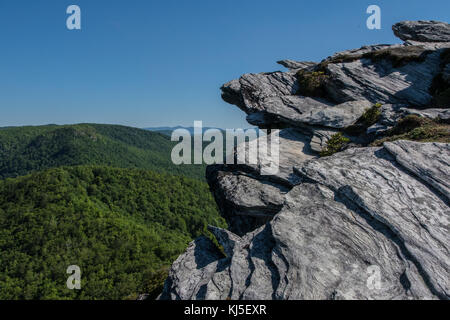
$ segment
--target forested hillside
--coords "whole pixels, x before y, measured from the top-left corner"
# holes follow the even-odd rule
[[[215,203],[205,183],[191,179],[135,169],[121,169],[102,166],[75,166],[55,168],[12,179],[0,179],[0,299],[114,299],[135,298],[138,293],[158,293],[164,277],[164,269],[183,251],[190,240],[205,232],[207,224],[224,226],[224,220],[218,215]],[[35,146],[26,158],[36,169],[54,164],[50,159],[66,159],[66,153],[57,156],[53,153],[63,145],[52,147],[50,141],[72,141],[73,150],[85,150],[79,141],[91,142],[106,148],[91,155],[103,160],[105,150],[111,151],[112,163],[121,159],[132,159],[127,154],[114,158],[113,145],[120,151],[123,146],[119,141],[131,147],[151,143],[132,135],[134,131],[120,131],[120,126],[111,133],[109,126],[88,126],[58,128],[31,128],[24,134],[13,135],[11,131],[2,131],[2,146],[21,154],[27,151],[6,144],[15,139],[23,141],[23,145]],[[82,272],[82,290],[69,290],[66,286],[68,265],[78,265]],[[73,155],[83,162],[84,156]]]
[[[176,142],[172,142],[168,136],[163,134],[140,129],[116,125],[88,124],[58,126],[56,125],[20,127],[10,127],[0,128],[0,178],[20,176],[32,172],[65,165],[104,165],[123,168],[139,168],[204,180],[205,165],[187,165],[175,166],[170,159],[171,151]]]

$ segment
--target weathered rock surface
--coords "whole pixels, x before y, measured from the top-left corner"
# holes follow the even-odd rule
[[[222,89],[224,100],[244,110],[250,123],[271,130],[267,138],[261,137],[237,148],[233,160],[245,158],[246,163],[208,166],[207,179],[222,214],[228,222],[229,230],[208,227],[221,245],[226,256],[209,239],[196,239],[172,266],[160,299],[450,299],[450,144],[403,141],[387,142],[381,147],[353,147],[361,143],[355,140],[345,150],[328,157],[318,158],[317,153],[323,149],[332,135],[363,119],[366,110],[376,103],[382,103],[376,123],[370,122],[361,134],[362,140],[385,133],[406,115],[412,114],[445,122],[449,119],[448,109],[429,108],[433,98],[430,87],[438,75],[446,81],[448,65],[443,62],[450,46],[448,24],[432,22],[406,22],[393,26],[394,33],[406,42],[401,45],[375,45],[337,53],[318,64],[288,60],[280,61],[290,71],[245,75],[224,85]],[[307,97],[297,94],[299,84],[296,73],[301,70],[326,75],[324,90],[327,95],[320,97]],[[254,150],[272,150],[272,142],[279,142],[279,159],[271,151],[262,155]],[[249,164],[249,158],[257,160]]]
[[[233,253],[234,249],[236,246],[241,240],[241,238],[235,234],[227,230],[220,228],[212,226],[208,226],[208,230],[213,234],[221,245],[223,245],[224,252],[227,256],[231,256]]]
[[[383,133],[390,129],[394,127],[397,122],[402,118],[408,115],[414,115],[425,118],[446,122],[450,121],[450,109],[440,109],[436,108],[422,109],[417,109],[409,108],[404,104],[386,104],[381,107],[381,115],[377,123],[372,126],[368,128],[367,133],[373,133],[378,134]]]
[[[192,261],[193,250],[189,250],[177,260],[169,278],[166,291],[172,290],[175,296],[197,297],[201,291],[206,299],[223,299],[229,297],[233,299],[419,299],[448,298],[450,293],[449,281],[450,261],[448,252],[450,244],[449,228],[450,216],[449,206],[429,188],[434,184],[443,185],[434,180],[440,173],[432,171],[439,159],[432,164],[426,159],[419,161],[421,170],[430,169],[431,183],[416,179],[413,168],[407,170],[384,148],[349,149],[331,157],[309,161],[298,168],[299,174],[308,178],[311,182],[300,183],[287,193],[283,209],[268,223],[240,238],[234,235],[218,238],[224,248],[228,248],[228,257],[211,262],[211,266],[201,268],[201,272],[193,273],[189,270],[191,280],[202,285],[190,286],[190,292],[178,293],[180,285],[173,280],[181,261]],[[371,272],[380,272],[380,283],[371,283]],[[426,143],[424,148],[417,148],[416,153],[421,154],[436,146]],[[405,162],[412,161],[418,154],[401,154]],[[391,146],[404,146],[404,142],[394,142]]]
[[[333,157],[310,162],[299,169],[299,173],[338,192],[342,197],[351,201],[391,229],[402,241],[406,249],[410,253],[423,274],[424,281],[428,281],[429,288],[437,295],[441,297],[449,297],[450,291],[450,259],[449,255],[450,237],[449,229],[450,217],[450,211],[445,202],[431,191],[429,186],[419,181],[413,176],[403,171],[401,166],[409,161],[419,163],[414,166],[407,166],[411,172],[428,171],[430,177],[436,177],[436,162],[427,163],[420,161],[428,156],[422,153],[431,147],[426,143],[426,147],[414,150],[422,156],[414,159],[411,153],[401,153],[400,163],[394,161],[385,149],[366,148],[362,149],[351,149]],[[405,146],[401,142],[390,143],[390,150],[395,150],[400,154],[393,146]],[[431,178],[422,178],[426,181],[433,181],[432,187],[441,186]],[[448,154],[448,144],[441,147],[446,149]]]
[[[210,282],[213,274],[219,270],[221,265],[220,260],[224,257],[214,244],[207,237],[200,237],[191,243],[184,254],[179,257],[173,264],[170,271],[169,277],[166,281],[163,292],[158,299],[184,300],[205,299],[205,293],[203,289],[204,285]]]
[[[235,163],[239,163],[237,158],[241,155],[241,159],[246,159],[245,163],[239,164],[235,167],[251,171],[258,176],[264,176],[264,179],[289,186],[292,186],[298,183],[298,176],[293,174],[293,168],[295,164],[301,163],[317,156],[311,148],[310,144],[311,136],[293,128],[288,129],[274,130],[266,136],[262,136],[243,145],[242,148],[237,147]],[[275,155],[275,149],[272,148],[278,144],[278,157],[272,156],[272,149]],[[252,162],[248,159],[251,154],[256,161]],[[274,141],[273,145],[270,141]]]
[[[287,189],[282,186],[269,182],[265,182],[255,179],[243,174],[236,174],[233,172],[223,172],[222,170],[216,178],[217,182],[217,188],[220,188],[226,200],[232,203],[236,208],[241,210],[243,215],[266,216],[266,215],[273,216],[273,212],[279,211],[285,198],[280,194]]]
[[[395,35],[404,41],[411,40],[422,42],[450,42],[450,26],[448,23],[433,21],[404,21],[398,23],[393,26],[393,30]]]
[[[299,183],[299,176],[294,173],[293,169],[295,165],[316,157],[309,144],[310,136],[293,129],[282,129],[271,133],[267,136],[262,136],[246,144],[242,149],[238,147],[234,156],[234,165],[222,165],[208,166],[206,175],[208,182],[219,206],[221,213],[226,219],[231,231],[241,236],[271,220],[275,214],[279,212],[283,205],[285,195],[295,184]],[[277,135],[279,157],[271,157],[272,147],[271,140]],[[252,163],[248,160],[251,155],[256,161]],[[242,155],[242,164],[238,164],[238,158]],[[272,172],[272,167],[277,170]],[[260,150],[266,150],[260,154]]]
[[[450,145],[442,143],[420,143],[409,141],[398,141],[394,143],[386,142],[384,145],[387,151],[391,153],[399,164],[411,172],[419,179],[423,180],[437,191],[450,203],[450,180],[447,178],[450,177]]]
[[[314,62],[302,62],[286,59],[287,60],[283,60],[276,62],[279,64],[289,69],[294,70],[298,70],[308,68],[313,66],[317,64]]]
[[[430,53],[424,52],[423,57],[423,61],[413,61],[404,65],[394,66],[392,62],[389,58],[381,59],[375,61],[369,58],[363,58],[348,62],[336,63],[331,63],[326,66],[326,72],[330,75],[331,79],[327,84],[326,90],[333,99],[340,102],[366,99],[374,103],[381,103],[385,104],[392,103],[405,103],[414,106],[424,106],[430,103],[432,99],[429,89],[435,76],[441,71],[440,58],[443,48]],[[414,46],[407,46],[408,50]],[[416,55],[413,51],[411,55]]]
[[[313,151],[317,153],[319,153],[325,149],[326,149],[327,145],[327,143],[332,136],[338,132],[338,130],[324,130],[318,129],[313,131],[313,135],[310,142],[310,146]]]
[[[349,101],[359,104],[367,103],[404,104],[421,107],[430,103],[432,99],[429,89],[435,76],[442,71],[441,57],[446,44],[435,50],[426,50],[419,46],[405,46],[401,45],[387,46],[372,46],[341,53],[324,60],[323,67],[325,71],[329,76],[325,90],[329,96],[323,98],[305,97],[296,94],[299,88],[294,71],[243,75],[240,79],[231,81],[222,87],[223,97],[225,101],[236,105],[248,114],[260,113],[258,121],[253,121],[249,115],[249,120],[252,124],[263,126],[262,114],[266,115],[266,122],[272,122],[277,128],[281,122],[289,126],[316,125],[332,128],[337,128],[349,125],[349,121],[355,119],[348,116],[355,110],[344,111],[346,107],[350,109],[354,107],[352,103],[345,105],[341,104]],[[312,110],[326,114],[331,113],[336,119],[319,118],[311,114]],[[364,55],[373,52],[384,52],[376,59]],[[393,65],[393,58],[400,60],[411,61],[405,64]]]
[[[407,108],[403,108],[404,115],[405,114],[410,114],[431,119],[437,119],[446,121],[450,120],[450,109],[439,109],[435,108],[419,110]]]
[[[289,187],[269,181],[258,180],[250,174],[240,171],[233,171],[225,165],[217,165],[215,166],[210,166],[207,173],[209,182],[216,200],[219,206],[222,215],[226,220],[231,231],[239,235],[243,235],[246,233],[271,220],[275,214],[279,212],[283,206],[285,194],[289,191]]]
[[[400,104],[386,104],[381,106],[381,114],[379,120],[373,125],[367,129],[367,133],[372,134],[381,134],[394,127],[397,122],[403,117],[407,114],[407,110],[406,105]]]

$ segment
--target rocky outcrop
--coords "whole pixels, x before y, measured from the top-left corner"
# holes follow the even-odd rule
[[[441,56],[450,45],[450,43],[444,43],[436,50],[424,49],[420,46],[405,45],[365,47],[356,51],[340,53],[316,66],[328,75],[325,85],[326,94],[322,97],[307,97],[296,94],[298,90],[298,84],[295,71],[243,75],[239,80],[234,80],[226,84],[222,88],[224,100],[238,106],[249,115],[250,123],[263,127],[264,121],[251,121],[255,113],[264,115],[266,119],[265,124],[280,127],[280,123],[290,126],[318,125],[330,128],[335,128],[344,125],[349,125],[349,121],[356,121],[358,117],[351,118],[345,110],[348,103],[352,106],[360,105],[361,109],[367,108],[367,104],[381,103],[386,104],[406,104],[411,106],[422,107],[429,105],[433,97],[429,91],[434,78],[443,70],[441,63]],[[328,122],[327,117],[314,119],[311,110],[316,110],[322,114],[331,113],[339,119],[344,118],[348,121]]]
[[[399,141],[395,143],[385,143],[385,147],[388,152],[392,154],[400,165],[412,173],[418,178],[426,182],[429,186],[433,188],[450,204],[450,182],[448,178],[450,175],[450,168],[449,145],[440,143],[417,143],[409,141]]]
[[[184,254],[177,259],[172,266],[170,272],[170,277],[166,281],[164,290],[158,299],[186,300],[199,299],[206,299],[205,285],[211,281],[211,277],[221,268],[223,255],[211,241],[204,237],[200,237],[191,243]]]
[[[326,186],[348,201],[353,203],[390,229],[401,241],[411,258],[421,269],[424,281],[429,281],[428,286],[438,297],[448,297],[450,293],[449,273],[450,269],[450,238],[449,233],[450,211],[448,206],[444,200],[433,192],[436,187],[443,187],[436,180],[440,168],[444,168],[448,173],[450,154],[450,145],[416,143],[414,152],[401,152],[406,142],[400,141],[388,144],[386,148],[380,149],[367,148],[361,149],[351,149],[336,156],[309,163],[297,170],[298,173]],[[424,162],[429,159],[428,150],[433,155],[443,152],[441,157],[432,162]],[[388,153],[389,149],[399,161],[395,161]],[[420,171],[427,172],[427,175],[417,175]]]
[[[448,66],[446,62],[450,51],[450,42],[428,43],[407,42],[401,45],[383,45],[365,46],[359,49],[340,52],[324,60],[320,64],[305,63],[281,62],[291,69],[286,72],[279,72],[243,75],[240,79],[230,81],[222,87],[222,96],[225,101],[234,104],[247,113],[247,122],[262,128],[279,128],[294,127],[309,132],[313,151],[320,152],[330,135],[322,132],[336,132],[352,125],[374,104],[379,103],[383,105],[383,110],[381,120],[366,132],[370,134],[378,134],[386,132],[405,113],[404,106],[416,109],[429,108],[435,100],[431,89],[438,77],[446,78]],[[300,83],[299,72],[306,73],[308,85],[322,86],[322,96],[306,96],[299,94]]]
[[[405,147],[405,141],[389,143],[388,148],[351,149],[331,157],[309,161],[295,170],[300,175],[306,177],[310,181],[298,184],[285,195],[283,209],[268,223],[240,237],[228,231],[228,237],[219,236],[218,240],[228,252],[227,257],[214,261],[214,265],[204,266],[200,271],[193,269],[178,272],[172,267],[170,288],[176,292],[183,284],[174,282],[173,274],[189,276],[190,282],[203,284],[192,288],[185,298],[198,297],[200,292],[205,292],[205,299],[328,299],[417,299],[448,298],[450,292],[449,225],[450,211],[445,199],[433,191],[447,188],[441,177],[439,162],[444,161],[448,169],[450,154],[450,146],[443,144],[427,144],[415,143],[414,153],[404,154],[395,149]],[[368,283],[372,270],[379,272],[381,284],[372,286]],[[174,266],[191,257],[193,253],[189,250],[177,260]],[[431,156],[444,153],[430,165],[427,156],[429,151]],[[413,161],[417,164],[414,168],[402,166]],[[428,168],[427,177],[417,173]],[[219,254],[216,248],[214,254],[208,251],[201,253],[210,255]],[[417,155],[423,156],[423,161],[417,160]],[[221,272],[216,271],[219,263]]]
[[[230,230],[238,235],[242,235],[258,227],[271,220],[275,214],[279,212],[283,206],[285,194],[295,185],[299,182],[299,176],[293,173],[294,165],[316,157],[309,144],[310,136],[299,131],[291,128],[271,133],[268,138],[263,136],[248,143],[243,149],[237,148],[236,159],[241,152],[246,154],[248,161],[249,153],[257,152],[253,155],[257,161],[253,164],[247,162],[239,165],[219,165],[209,166],[206,173],[207,179],[222,214],[226,218]],[[268,144],[270,137],[276,134],[278,138],[279,156],[276,160],[269,157],[259,157],[258,150],[262,149],[271,150]],[[277,173],[270,175],[262,174],[263,167],[271,167],[271,161],[277,161]]]
[[[435,94],[449,89],[445,81],[450,43],[448,37],[448,24],[418,21],[398,23],[393,28],[395,34],[407,42],[400,45],[375,45],[338,53],[317,64],[289,60],[279,61],[289,71],[245,75],[224,85],[222,89],[224,99],[245,111],[249,122],[263,128],[270,128],[269,139],[259,138],[237,148],[236,159],[243,152],[253,152],[252,144],[265,147],[268,141],[279,141],[279,170],[264,175],[263,168],[274,163],[271,157],[257,157],[257,163],[209,166],[207,170],[207,179],[219,207],[229,226],[228,230],[210,226],[210,230],[221,246],[221,250],[206,238],[198,239],[173,263],[161,299],[450,299],[450,143],[400,141],[386,142],[381,147],[368,147],[370,142],[394,128],[404,116],[413,115],[448,124],[448,108],[434,106]],[[343,132],[352,140],[343,151],[324,157],[317,155],[337,132]]]
[[[226,218],[230,230],[238,235],[243,235],[271,220],[275,214],[279,212],[283,206],[285,195],[289,188],[281,184],[267,180],[258,180],[253,174],[243,171],[231,170],[223,165],[218,165],[208,167],[208,180],[212,189],[222,214]]]
[[[430,119],[438,119],[442,121],[447,122],[450,120],[450,109],[438,109],[434,108],[428,109],[418,110],[409,108],[405,108],[401,110],[406,114],[416,115],[422,117],[424,117]]]
[[[398,104],[386,104],[381,106],[380,115],[378,121],[367,129],[367,133],[377,135],[382,134],[386,132],[390,129],[394,127],[399,120],[407,114],[407,110],[411,110],[405,107],[408,105]]]
[[[404,21],[394,25],[393,30],[395,35],[404,41],[411,40],[422,42],[450,42],[450,25],[446,23],[434,21]]]
[[[243,170],[249,171],[261,178],[275,182],[290,187],[298,183],[298,177],[293,172],[294,165],[303,162],[316,156],[310,145],[311,137],[309,133],[298,130],[294,128],[286,128],[288,129],[275,130],[267,136],[262,136],[245,144],[241,149],[238,145],[236,156],[237,157],[243,153],[247,160],[244,164],[234,165],[234,169],[239,168]],[[275,139],[275,134],[278,147],[279,157],[273,158],[258,153],[259,150],[266,150],[269,154],[271,150],[271,141]],[[276,173],[272,174],[268,174],[263,171],[267,171],[271,168],[277,168]],[[256,159],[255,163],[248,162],[249,153]],[[211,182],[210,175],[207,171],[207,177]]]
[[[304,69],[308,67],[311,67],[317,64],[314,62],[302,62],[285,59],[287,60],[283,60],[276,62],[279,64],[289,69],[293,70]]]
[[[336,101],[360,100],[364,98],[374,103],[392,103],[397,104],[401,103],[421,107],[428,105],[432,99],[429,89],[435,76],[440,72],[440,58],[444,48],[430,52],[423,49],[419,46],[406,46],[390,48],[373,55],[366,55],[361,58],[350,62],[330,63],[324,68],[332,80],[327,85],[328,94]],[[409,59],[413,61],[402,65],[401,61],[408,61]],[[418,56],[415,48],[420,50]]]

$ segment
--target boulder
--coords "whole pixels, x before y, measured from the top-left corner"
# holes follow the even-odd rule
[[[403,21],[395,24],[392,28],[395,35],[401,39],[405,41],[410,40],[421,42],[450,42],[450,26],[448,23],[435,21]]]

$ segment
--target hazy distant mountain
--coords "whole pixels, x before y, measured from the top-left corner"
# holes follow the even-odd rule
[[[152,131],[154,132],[158,132],[166,135],[171,136],[172,132],[177,129],[185,129],[189,131],[191,135],[194,135],[194,127],[193,127],[174,126],[176,127],[156,127],[144,128],[144,130]],[[203,127],[202,130],[203,133],[208,130],[210,129],[219,130],[223,132],[225,132],[226,129],[215,127]],[[242,128],[246,130],[250,128]],[[258,130],[259,129],[255,127],[254,129]]]
[[[143,128],[146,130],[157,132],[159,132],[170,136],[173,131],[177,129],[185,129],[189,131],[193,136],[194,132],[194,127],[186,127],[180,126],[177,126],[173,127],[155,127]],[[207,130],[211,129],[215,129],[223,131],[224,129],[213,127],[203,127],[202,130],[204,132]]]

